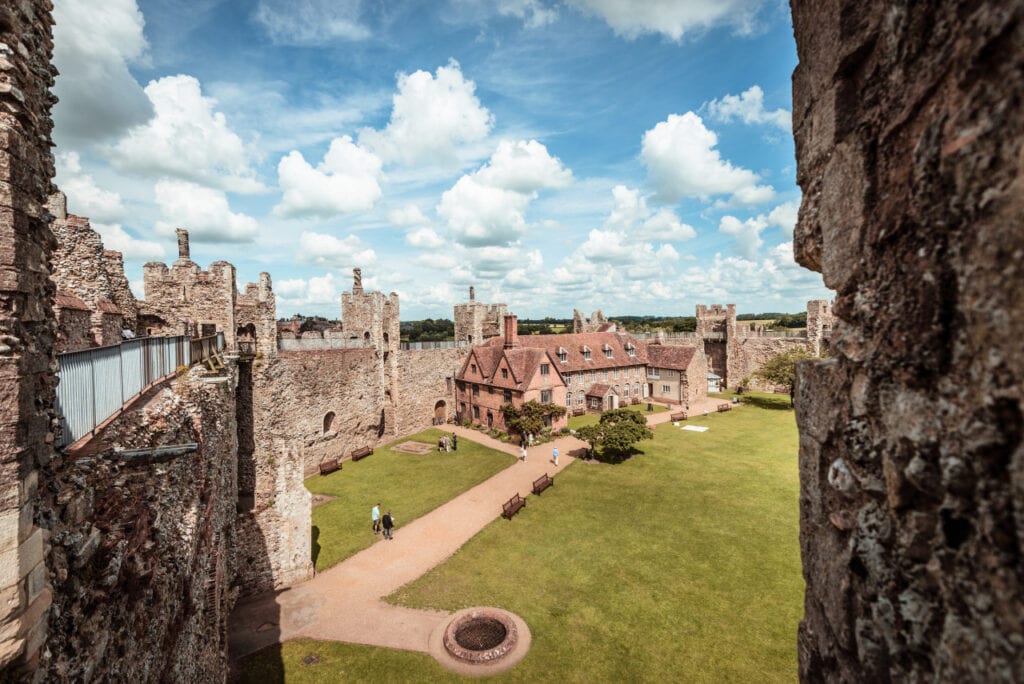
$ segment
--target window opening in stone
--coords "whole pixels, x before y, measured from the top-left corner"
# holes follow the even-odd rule
[[[323,433],[327,434],[331,432],[335,432],[337,428],[336,421],[336,416],[335,412],[331,411],[324,416],[323,423]]]

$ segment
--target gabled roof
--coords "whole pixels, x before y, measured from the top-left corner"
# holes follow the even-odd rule
[[[692,347],[673,346],[658,344],[652,344],[647,347],[649,365],[653,367],[677,370],[686,370],[696,354],[696,349]]]
[[[108,299],[100,296],[96,301],[96,309],[102,313],[122,315],[118,306]]]
[[[83,311],[90,311],[90,309],[83,300],[69,292],[61,291],[56,294],[55,301],[55,307],[63,309],[71,309]]]
[[[485,344],[474,347],[461,368],[457,376],[458,380],[481,383],[503,389],[511,389],[522,390],[528,387],[533,378],[539,370],[541,364],[547,363],[554,369],[558,363],[548,356],[547,349],[531,347],[517,347],[505,350],[502,345],[493,345]],[[475,360],[482,378],[478,380],[465,377],[471,360]],[[502,378],[499,371],[503,361],[510,371],[508,378]],[[552,373],[552,379],[559,377],[556,373]],[[552,384],[560,385],[561,381]]]
[[[648,363],[645,345],[639,344],[635,338],[627,333],[607,332],[595,332],[591,333],[574,333],[547,335],[522,335],[518,337],[519,348],[537,348],[546,350],[554,361],[554,367],[559,373],[618,368],[629,366],[644,365]],[[602,349],[611,348],[612,354],[610,358],[603,353],[591,354],[589,361],[585,358],[584,351]],[[492,338],[484,346],[500,347],[504,344],[503,338]],[[567,362],[561,362],[558,358],[559,349],[567,352]],[[630,356],[626,348],[627,342],[634,346],[634,355]]]
[[[603,398],[609,394],[611,387],[607,384],[595,383],[587,390],[586,395],[588,397],[596,397]]]

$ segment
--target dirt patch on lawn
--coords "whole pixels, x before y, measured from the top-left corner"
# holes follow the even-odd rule
[[[421,455],[436,450],[436,445],[414,441],[408,441],[392,447],[391,447],[392,450]]]
[[[315,508],[319,506],[327,503],[337,498],[337,497],[329,495],[321,494],[312,494],[312,507]]]

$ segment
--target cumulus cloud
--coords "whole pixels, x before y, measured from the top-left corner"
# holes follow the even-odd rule
[[[129,64],[144,62],[148,45],[143,32],[144,20],[135,0],[106,0],[100,3],[89,0],[57,0],[54,5],[54,63],[60,72],[53,90],[60,100],[54,109],[55,131],[56,138],[73,142],[97,141],[117,136],[129,128],[144,123],[153,115],[153,106],[129,70]]]
[[[637,189],[630,189],[623,185],[618,185],[613,188],[613,209],[605,224],[605,228],[628,234],[637,238],[673,242],[682,242],[696,237],[696,232],[691,226],[682,223],[678,216],[670,209],[664,208],[654,212],[648,207],[646,200]]]
[[[337,41],[359,41],[370,37],[370,30],[360,21],[363,7],[362,0],[260,0],[253,15],[255,22],[261,26],[273,42],[280,45],[315,46]]]
[[[423,214],[419,207],[413,204],[408,204],[406,206],[392,210],[387,213],[387,218],[390,223],[397,226],[408,226],[429,223],[429,219]]]
[[[363,129],[359,137],[360,143],[372,150],[387,163],[398,162],[411,166],[420,165],[449,166],[457,163],[459,146],[485,139],[493,124],[493,116],[487,108],[483,107],[475,95],[475,82],[464,78],[458,61],[450,60],[447,66],[439,67],[434,75],[422,70],[398,76],[398,91],[393,97],[393,107],[389,123],[383,130]]]
[[[605,231],[594,229],[589,232],[588,238],[580,248],[580,253],[588,259],[595,261],[621,265],[631,263],[636,260],[636,253],[638,246],[625,235],[616,231]]]
[[[281,159],[278,166],[279,185],[283,191],[282,201],[273,208],[273,214],[284,217],[329,217],[339,214],[370,209],[381,196],[380,180],[382,162],[376,155],[353,142],[348,135],[333,140],[322,162],[315,168],[308,163],[300,152],[294,151]]]
[[[759,216],[742,221],[734,216],[726,215],[721,218],[719,228],[721,232],[735,237],[736,250],[741,256],[749,260],[756,259],[758,251],[763,243],[759,234],[769,225],[763,216]]]
[[[734,201],[746,204],[765,202],[775,195],[771,186],[759,185],[760,177],[750,170],[735,166],[723,159],[716,148],[718,141],[716,134],[705,127],[701,118],[692,111],[682,115],[673,114],[643,135],[641,157],[647,168],[649,180],[662,201],[677,201],[684,197],[696,197],[704,199],[714,195],[730,195]]]
[[[770,124],[788,132],[792,129],[791,113],[787,110],[781,108],[771,111],[764,110],[764,91],[757,84],[738,95],[725,95],[721,100],[715,99],[706,104],[707,109],[711,118],[717,121],[728,123],[738,119],[747,124]]]
[[[108,224],[97,222],[91,222],[91,226],[100,234],[105,249],[120,251],[126,260],[154,261],[163,260],[166,254],[164,246],[159,243],[136,238],[126,232],[120,224]]]
[[[419,249],[431,250],[438,249],[445,246],[445,240],[433,230],[427,227],[423,227],[407,232],[405,239],[408,244]]]
[[[784,234],[791,238],[798,218],[800,204],[800,200],[792,200],[776,207],[769,213],[767,218],[770,225],[778,226]]]
[[[502,140],[488,162],[474,173],[462,176],[451,189],[444,193],[437,208],[437,214],[446,219],[450,236],[469,246],[501,245],[517,240],[526,230],[525,211],[540,189],[563,187],[572,181],[572,172],[564,167],[558,158],[550,156],[545,146],[536,141],[513,143]]]
[[[300,278],[283,280],[275,282],[274,288],[278,301],[278,308],[338,304],[340,300],[340,291],[339,284],[333,273],[326,273],[325,275],[304,279]]]
[[[299,253],[298,257],[302,261],[320,266],[325,266],[340,269],[347,269],[376,263],[376,252],[356,236],[351,234],[344,238],[338,238],[332,235],[305,231],[300,235]]]
[[[157,222],[155,228],[158,233],[173,236],[175,229],[180,227],[188,229],[192,240],[196,242],[252,242],[258,234],[258,225],[255,219],[245,214],[232,212],[224,192],[181,180],[163,179],[156,183],[154,190],[155,200],[164,219]]]
[[[250,163],[250,156],[239,136],[231,130],[223,113],[214,110],[216,100],[203,96],[199,80],[189,75],[176,75],[149,82],[145,91],[154,108],[155,116],[149,123],[131,129],[112,151],[112,161],[116,167],[145,174],[168,175],[223,190],[242,193],[262,192],[265,188],[256,178]]]
[[[556,10],[544,6],[540,0],[501,0],[498,4],[498,12],[504,16],[512,16],[522,20],[527,28],[537,28],[551,23],[557,19],[558,14]]]
[[[99,222],[114,222],[120,220],[126,212],[120,193],[100,189],[91,175],[83,172],[78,154],[74,152],[57,155],[58,185],[67,197],[70,209],[73,213],[91,218]]]
[[[569,0],[571,4],[604,20],[617,34],[630,39],[649,33],[660,34],[678,42],[687,33],[719,26],[730,26],[740,33],[749,33],[753,28],[761,0],[657,0]]]

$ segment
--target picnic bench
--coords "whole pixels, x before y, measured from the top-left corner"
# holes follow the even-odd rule
[[[526,505],[526,501],[517,492],[513,497],[503,504],[503,508],[502,517],[509,519]]]
[[[717,411],[721,412],[728,411],[731,409],[732,405],[729,403],[720,403],[717,407]]]
[[[538,495],[547,488],[553,486],[554,480],[546,473],[539,478],[533,481],[532,490],[534,494]]]
[[[370,447],[362,447],[351,452],[351,458],[353,461],[357,461],[363,458],[372,454],[374,450]]]
[[[577,408],[572,410],[572,416],[575,417],[581,416],[586,414],[586,409],[584,408]]]
[[[342,465],[340,464],[339,459],[335,458],[324,461],[319,464],[319,474],[322,476],[327,475],[341,469]]]
[[[671,413],[670,418],[673,422],[685,420],[688,418],[688,413],[685,411],[678,411],[680,412]]]

